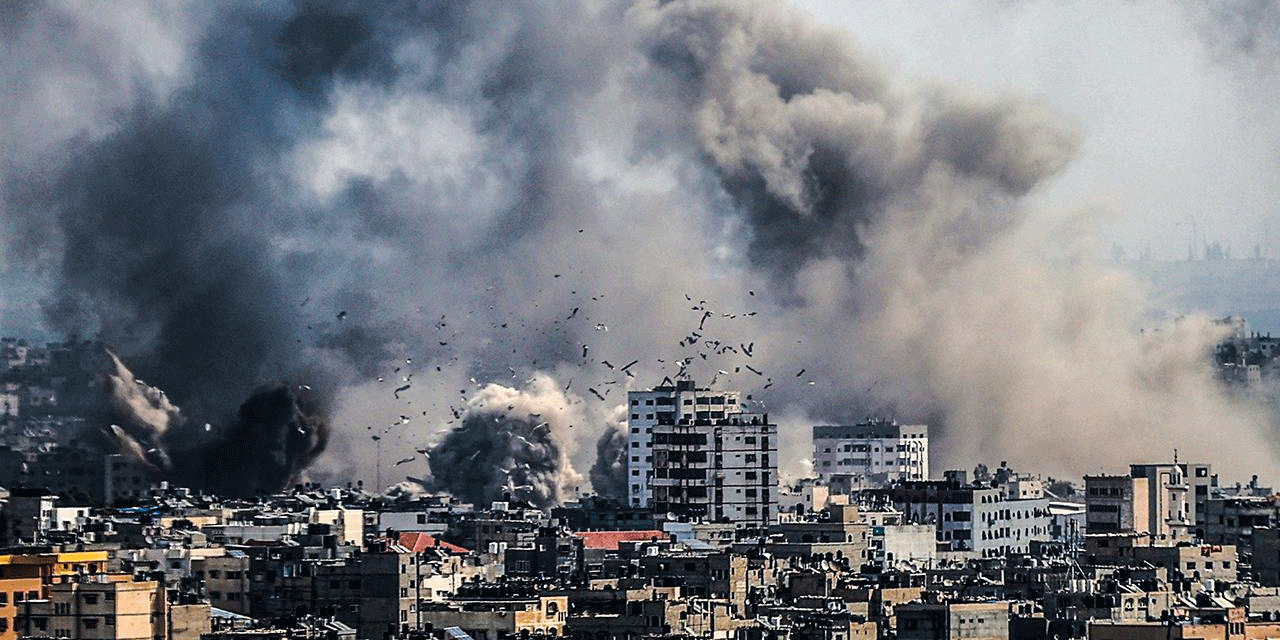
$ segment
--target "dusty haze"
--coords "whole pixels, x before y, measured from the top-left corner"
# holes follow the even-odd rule
[[[1130,277],[1095,260],[1111,247],[1096,234],[1101,220],[1126,212],[1091,200],[1053,208],[1032,201],[1072,164],[1084,134],[1042,97],[905,78],[857,44],[856,34],[816,26],[805,14],[777,2],[679,1],[669,2],[304,2],[264,11],[252,3],[124,3],[112,15],[51,3],[6,6],[5,98],[20,108],[0,129],[6,144],[2,173],[5,271],[15,290],[38,302],[47,330],[101,334],[136,372],[188,412],[229,414],[263,384],[307,385],[334,427],[328,450],[307,472],[317,479],[374,478],[374,435],[382,442],[384,485],[414,474],[441,488],[485,500],[516,486],[547,505],[589,485],[616,492],[616,430],[625,391],[682,374],[743,391],[786,430],[783,466],[796,472],[808,455],[808,426],[884,414],[935,425],[934,469],[998,461],[1055,474],[1124,470],[1125,463],[1181,456],[1268,474],[1274,463],[1274,426],[1258,405],[1227,399],[1212,383],[1207,351],[1219,336],[1203,317],[1153,324],[1145,293]],[[484,465],[467,467],[468,443],[484,443]],[[459,468],[481,474],[457,486]],[[520,479],[508,463],[530,465]]]

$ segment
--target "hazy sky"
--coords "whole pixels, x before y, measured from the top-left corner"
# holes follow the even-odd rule
[[[792,0],[824,22],[844,29],[877,59],[900,75],[992,91],[1009,91],[1037,95],[1080,126],[1084,136],[1076,158],[1036,201],[1063,207],[1097,206],[1113,212],[1103,231],[1132,257],[1149,244],[1156,259],[1185,259],[1194,219],[1201,244],[1217,241],[1231,247],[1234,257],[1246,257],[1266,235],[1268,255],[1280,258],[1280,112],[1274,106],[1280,94],[1280,11],[1273,2],[1079,1],[880,2],[873,0]]]

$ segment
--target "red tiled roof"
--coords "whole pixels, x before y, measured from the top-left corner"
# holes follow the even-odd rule
[[[659,530],[635,530],[631,531],[596,531],[574,532],[574,535],[583,539],[585,548],[592,549],[618,550],[621,542],[628,541],[649,541],[653,539],[665,540],[669,537],[666,532]]]
[[[459,546],[438,539],[423,532],[400,532],[398,543],[415,553],[420,553],[426,550],[437,546],[452,553],[466,554],[470,551]]]

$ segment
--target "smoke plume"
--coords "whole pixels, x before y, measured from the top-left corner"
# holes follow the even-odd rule
[[[572,495],[582,480],[571,464],[564,447],[564,432],[573,427],[573,401],[561,392],[552,379],[539,375],[523,390],[492,384],[482,389],[467,405],[459,425],[446,432],[440,441],[428,451],[434,489],[447,492],[481,508],[496,500],[512,498],[528,502],[537,507],[547,507],[559,504]]]
[[[324,449],[330,432],[327,423],[304,412],[302,401],[287,387],[261,388],[240,405],[238,413],[215,435],[211,423],[188,420],[161,390],[136,379],[118,357],[109,353],[113,370],[106,373],[108,398],[105,418],[111,422],[108,431],[109,452],[120,452],[150,468],[157,476],[184,486],[229,497],[247,497],[276,492],[292,484]]]
[[[618,418],[615,425],[607,426],[596,442],[596,454],[594,462],[589,470],[589,476],[592,488],[599,496],[626,501],[628,494],[628,437],[626,429],[625,408],[620,407]]]
[[[976,455],[1061,474],[1148,458],[1155,437],[1213,461],[1271,463],[1271,425],[1255,405],[1228,400],[1212,383],[1206,355],[1217,329],[1201,317],[1149,330],[1151,304],[1135,281],[1094,262],[1097,210],[1041,211],[1026,204],[1070,164],[1080,139],[1074,125],[1036,99],[905,81],[858,49],[847,34],[821,28],[785,4],[746,0],[364,3],[335,0],[263,6],[246,2],[155,7],[126,1],[116,15],[46,3],[7,9],[0,28],[24,60],[4,67],[5,98],[18,110],[0,131],[13,148],[0,167],[5,265],[21,265],[42,292],[47,329],[102,336],[146,380],[169,393],[125,386],[118,391],[134,419],[117,421],[119,446],[145,453],[160,442],[184,480],[243,494],[288,481],[325,449],[325,422],[335,425],[329,455],[318,458],[311,477],[375,477],[372,436],[403,460],[415,447],[429,450],[433,487],[481,504],[509,493],[543,506],[563,500],[582,482],[574,468],[589,468],[597,492],[621,496],[626,462],[615,430],[625,390],[684,375],[713,386],[740,389],[756,408],[824,423],[853,421],[873,411],[934,424],[936,466],[971,467]],[[784,466],[809,455],[806,425],[796,422],[784,437]],[[219,468],[214,452],[248,451],[262,473]],[[1208,444],[1203,424],[1233,435]],[[304,408],[293,392],[310,386]]]

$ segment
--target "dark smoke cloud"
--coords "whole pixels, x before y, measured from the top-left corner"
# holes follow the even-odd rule
[[[624,427],[606,428],[596,443],[596,454],[595,461],[589,470],[589,477],[593,489],[598,495],[608,498],[625,500],[628,494],[628,486],[627,433]]]
[[[805,430],[811,423],[859,419],[872,409],[941,419],[938,461],[970,467],[976,454],[1063,466],[1145,454],[1154,433],[1200,441],[1196,425],[1222,423],[1255,453],[1256,416],[1221,399],[1198,364],[1215,331],[1197,320],[1160,334],[1137,334],[1147,302],[1131,281],[1089,263],[1089,216],[1030,211],[1023,203],[1071,161],[1075,130],[1042,104],[1016,96],[975,96],[954,87],[905,85],[851,46],[847,35],[820,29],[784,6],[765,2],[300,2],[269,10],[238,2],[173,10],[124,3],[119,22],[44,4],[6,21],[24,64],[5,65],[7,102],[22,107],[3,132],[22,152],[7,155],[2,182],[7,261],[25,264],[46,291],[49,327],[102,335],[146,381],[167,390],[184,419],[164,437],[199,443],[205,421],[230,444],[259,437],[297,458],[254,485],[296,474],[324,439],[283,395],[240,420],[233,410],[263,385],[313,388],[306,413],[332,417],[335,440],[316,473],[373,478],[372,434],[391,450],[430,445],[434,483],[482,502],[520,484],[541,504],[564,500],[616,420],[625,390],[686,372],[704,383],[740,388],[785,422],[789,460],[805,454]],[[93,109],[35,109],[57,76],[71,78],[67,95]],[[556,400],[537,410],[477,400],[495,390]],[[563,406],[574,414],[552,438],[527,417]],[[604,466],[615,472],[617,451],[606,440]],[[223,483],[200,454],[191,465]],[[558,383],[531,392],[537,371]],[[1045,458],[1048,442],[1077,453]],[[1091,446],[1102,434],[1116,441],[1106,453]],[[146,433],[120,425],[137,442]]]
[[[249,496],[277,491],[292,484],[326,447],[329,436],[329,425],[321,419],[308,414],[299,398],[288,387],[263,388],[249,397],[240,407],[236,419],[214,442],[192,449],[177,452],[173,457],[181,462],[170,474],[180,485],[205,489],[224,496]]]
[[[229,497],[250,497],[279,491],[294,482],[319,454],[323,453],[329,437],[328,424],[304,410],[304,402],[287,387],[260,388],[241,405],[237,414],[215,435],[212,424],[191,419],[159,389],[137,379],[114,354],[108,353],[111,370],[104,372],[106,396],[98,421],[109,425],[102,438],[106,453],[121,453],[149,467],[156,476],[184,486]]]
[[[552,380],[539,377],[525,391],[494,385],[487,386],[468,404],[459,425],[448,431],[427,453],[432,474],[431,489],[445,492],[483,508],[495,500],[520,499],[542,508],[560,504],[576,490],[582,478],[573,468],[565,451],[561,433],[571,427],[565,422],[573,414],[572,401],[558,390]]]

